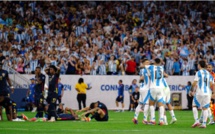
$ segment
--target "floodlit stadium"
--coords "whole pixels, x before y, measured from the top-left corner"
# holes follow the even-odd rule
[[[214,132],[215,110],[215,88],[214,84],[215,74],[215,1],[209,1],[126,1],[1,1],[0,6],[0,117],[1,122],[0,133],[10,134],[33,133],[114,133],[118,134],[123,133],[176,133],[201,133],[210,134]]]

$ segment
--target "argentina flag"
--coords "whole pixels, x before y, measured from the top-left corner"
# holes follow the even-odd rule
[[[180,56],[185,57],[187,57],[189,55],[189,51],[187,47],[185,45],[180,51]]]

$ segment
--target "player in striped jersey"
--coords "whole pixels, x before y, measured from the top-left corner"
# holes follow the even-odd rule
[[[164,96],[163,89],[165,88],[164,85],[163,79],[164,75],[167,76],[169,76],[168,75],[164,73],[164,70],[162,66],[160,66],[161,62],[162,61],[158,58],[155,59],[155,64],[153,65],[145,66],[148,71],[148,73],[150,77],[150,94],[149,105],[151,117],[150,122],[150,124],[154,125],[156,124],[155,119],[155,109],[154,104],[155,106],[155,101],[157,100],[159,109],[160,113],[159,111],[160,116],[159,121],[159,125],[164,125],[164,107],[163,102]]]
[[[193,95],[194,88],[197,84],[196,94],[195,92],[193,107],[193,112],[195,123],[191,126],[194,128],[200,125],[198,116],[198,112],[197,107],[202,107],[203,111],[203,122],[200,128],[206,128],[206,123],[208,116],[208,109],[210,105],[211,91],[210,86],[211,88],[214,82],[213,78],[209,72],[205,69],[206,65],[205,61],[201,60],[198,65],[199,71],[196,73],[194,81],[192,85],[190,95]],[[215,97],[215,94],[213,94],[213,97]],[[214,88],[213,89],[214,91]]]
[[[164,91],[164,102],[168,108],[171,116],[172,118],[171,122],[169,123],[171,124],[175,123],[177,120],[174,113],[172,106],[170,103],[171,98],[170,95],[170,89],[167,83],[165,78],[163,78],[164,86],[165,86]],[[167,120],[166,113],[164,116],[164,124],[167,125],[168,125]]]
[[[148,101],[149,103],[149,86],[150,82],[149,80],[149,76],[146,69],[144,68],[142,68],[140,71],[140,88],[139,90],[140,94],[139,103],[135,111],[135,114],[133,120],[134,124],[137,124],[138,122],[137,117],[138,119],[139,112],[140,112],[142,107],[144,106],[144,113],[143,124],[147,124],[148,123],[147,121],[149,106]],[[143,62],[143,67],[145,66],[150,64],[149,60],[148,59],[144,59]]]

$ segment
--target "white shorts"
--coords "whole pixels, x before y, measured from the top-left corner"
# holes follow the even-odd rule
[[[139,104],[140,104],[144,105],[149,103],[149,98],[150,94],[149,96],[149,90],[142,90],[138,91],[140,92]]]
[[[167,86],[167,88],[164,88],[164,100],[163,98],[164,102],[164,103],[169,104],[170,104],[171,99],[170,94],[170,90]]]
[[[205,108],[209,108],[210,106],[210,102],[211,98],[210,95],[198,95],[194,96],[193,102],[193,106],[197,106],[198,108],[202,108],[200,107]]]
[[[164,100],[164,92],[163,88],[151,88],[150,91],[150,100],[154,101],[157,100],[157,102],[162,102],[163,104]]]

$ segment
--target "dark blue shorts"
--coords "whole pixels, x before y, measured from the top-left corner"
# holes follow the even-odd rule
[[[108,121],[109,116],[106,114],[105,115],[102,119],[100,116],[96,116],[95,119],[97,121]]]
[[[117,102],[119,102],[123,103],[124,101],[124,97],[119,98],[121,97],[119,95],[116,99]]]

